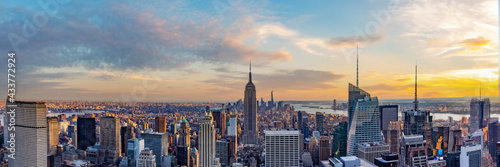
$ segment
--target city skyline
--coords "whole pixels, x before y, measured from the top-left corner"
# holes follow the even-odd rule
[[[347,83],[356,81],[356,45],[359,45],[359,86],[381,99],[411,99],[413,95],[413,67],[418,60],[419,72],[419,98],[454,97],[478,97],[481,86],[483,96],[498,96],[498,14],[498,1],[462,2],[400,2],[393,5],[389,2],[332,2],[322,1],[314,3],[300,2],[236,2],[231,4],[199,1],[185,2],[162,2],[156,1],[146,4],[126,0],[119,5],[109,1],[81,3],[70,1],[59,6],[59,11],[32,37],[21,43],[16,50],[18,62],[18,88],[16,96],[20,99],[51,100],[162,101],[233,101],[243,98],[242,88],[246,82],[247,64],[251,59],[254,65],[253,79],[259,90],[256,97],[269,100],[269,93],[274,90],[275,100],[347,100]],[[29,1],[19,1],[3,5],[2,35],[6,36],[10,33],[21,34],[22,17],[31,18],[38,11],[43,11],[39,4]],[[7,37],[0,41],[3,46],[13,46]],[[94,12],[73,10],[81,7],[95,8]],[[373,29],[364,29],[378,23]],[[104,33],[99,37],[93,37],[97,33]],[[132,98],[134,90],[138,98]],[[7,76],[0,79],[5,82]],[[447,14],[440,14],[443,9]]]

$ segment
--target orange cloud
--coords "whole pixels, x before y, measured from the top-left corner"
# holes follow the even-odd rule
[[[464,46],[483,46],[487,45],[492,41],[484,38],[485,37],[479,36],[476,38],[472,38],[466,39],[460,42],[461,45]]]

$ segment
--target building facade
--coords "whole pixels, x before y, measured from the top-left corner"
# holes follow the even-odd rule
[[[100,135],[99,140],[100,138],[99,159],[99,164],[111,164],[115,165],[119,163],[119,158],[121,155],[121,144],[120,131],[121,125],[118,118],[114,117],[101,117],[100,122]]]
[[[93,146],[96,144],[96,123],[95,118],[91,117],[78,117],[77,122],[77,148],[82,150],[86,150],[88,147]]]
[[[155,156],[160,158],[156,158],[156,164],[157,166],[161,166],[161,157],[168,155],[168,134],[164,133],[153,132],[151,133],[141,133],[141,137],[144,139],[145,147],[152,151]]]
[[[26,166],[37,166],[40,164],[47,164],[47,144],[48,146],[47,137],[47,123],[46,114],[47,112],[45,102],[33,102],[17,101],[14,103],[7,102],[6,110],[9,112],[15,110],[15,117],[11,117],[15,120],[15,130],[10,133],[4,133],[5,136],[15,135],[15,159],[9,158],[9,167]],[[6,124],[8,123],[11,118],[9,113],[5,118]],[[3,143],[8,144],[9,139]],[[6,129],[5,132],[9,132]]]
[[[300,132],[296,130],[290,131],[286,131],[265,131],[265,149],[266,147],[265,166],[268,167],[300,167],[300,158],[301,154],[300,145]]]
[[[166,133],[166,117],[155,117],[155,127],[154,131],[157,132],[162,133]]]
[[[48,154],[56,154],[57,150],[57,146],[59,143],[59,138],[60,128],[59,124],[58,119],[57,117],[48,117],[47,120],[47,141]]]

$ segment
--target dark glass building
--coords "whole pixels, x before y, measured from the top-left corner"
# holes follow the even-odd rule
[[[330,154],[334,157],[339,158],[347,155],[347,122],[339,122],[339,125],[335,127],[334,126],[332,145],[332,154]]]
[[[380,118],[380,128],[383,132],[383,130],[388,130],[388,128],[390,124],[391,121],[397,121],[398,119],[398,114],[399,106],[397,105],[382,105],[384,106],[379,106]]]
[[[84,150],[85,150],[90,146],[94,146],[96,143],[96,127],[95,118],[89,117],[78,117],[77,122],[77,149]]]

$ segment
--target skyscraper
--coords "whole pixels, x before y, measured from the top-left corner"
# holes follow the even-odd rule
[[[134,127],[132,126],[123,126],[120,131],[121,137],[121,141],[122,147],[121,149],[123,154],[127,155],[129,153],[127,152],[128,146],[128,140],[131,139],[136,138],[136,133],[135,135]]]
[[[323,113],[319,112],[317,112],[316,115],[316,130],[319,131],[319,132],[322,136],[324,132],[324,121],[325,115]]]
[[[426,136],[426,132],[429,131],[432,126],[432,116],[430,115],[430,111],[426,111],[420,110],[418,109],[418,105],[419,103],[417,97],[417,66],[415,66],[415,90],[414,94],[415,94],[414,106],[412,110],[407,111],[403,112],[403,120],[404,122],[403,131],[405,135],[421,135]]]
[[[246,144],[253,144],[257,145],[260,144],[259,141],[259,136],[257,122],[257,109],[256,92],[255,85],[252,83],[251,66],[250,64],[249,81],[245,87],[244,98],[244,129],[242,139],[243,137],[243,143]],[[201,155],[201,151],[200,149],[200,153]]]
[[[284,167],[282,166],[291,167],[300,167],[300,158],[301,154],[300,145],[301,145],[300,132],[296,130],[290,131],[284,131],[286,130],[278,131],[269,131],[265,130],[265,149],[266,147],[265,166],[268,167]]]
[[[398,121],[398,112],[399,106],[397,105],[384,105],[379,107],[380,115],[380,128],[382,131],[387,130],[389,126],[391,121]]]
[[[377,97],[370,97],[370,94],[361,89],[360,88],[349,83],[349,108],[348,112],[349,116],[348,129],[349,127],[348,135],[347,154],[351,156],[357,156],[357,147],[359,143],[374,142],[382,142],[382,137],[380,133],[380,121],[378,101]]]
[[[460,167],[481,167],[482,163],[481,150],[482,149],[480,144],[478,144],[472,143],[474,144],[470,144],[462,146],[461,145],[460,162]]]
[[[348,130],[347,132],[348,127],[347,126],[347,122],[339,122],[339,124],[335,127],[333,132],[332,149],[332,156],[338,158],[342,157],[347,155],[347,136]]]
[[[134,138],[136,139],[129,139],[127,142],[127,158],[129,166],[134,167],[135,167],[137,163],[137,159],[140,153],[144,148],[144,139],[140,139]]]
[[[230,115],[229,123],[227,133],[228,136],[237,136],[237,120],[236,115]]]
[[[118,118],[114,117],[101,117],[100,122],[100,133],[99,160],[100,164],[111,164],[115,165],[118,164],[118,159],[121,155],[121,149],[120,128],[121,126]]]
[[[488,125],[487,142],[487,146],[489,150],[489,152],[494,162],[496,162],[497,158],[496,145],[499,140],[500,142],[500,124],[498,121],[494,121]]]
[[[302,128],[301,126],[302,131],[301,131],[304,136],[303,135],[304,139],[306,138],[310,138],[309,137],[311,134],[309,127],[309,116],[305,115],[303,116],[302,117]]]
[[[57,146],[59,143],[59,138],[60,128],[57,117],[48,117],[47,120],[47,130],[48,140],[47,138],[48,144],[48,154],[56,154],[57,150]]]
[[[181,123],[179,131],[179,146],[185,146],[189,147],[191,146],[190,143],[191,138],[190,131],[191,129],[189,125],[189,122],[184,118],[182,122]]]
[[[216,158],[219,158],[221,165],[222,166],[230,166],[229,160],[230,156],[229,157],[230,152],[229,147],[230,149],[230,142],[224,139],[220,140],[217,140],[216,143]]]
[[[155,125],[154,130],[155,132],[164,133],[166,132],[166,118],[164,117],[155,117]],[[160,159],[159,157],[158,159]]]
[[[482,99],[484,100],[473,98],[470,103],[470,119],[469,117],[470,125],[470,133],[472,133],[479,129],[481,129],[487,126],[489,118],[490,118],[490,102],[488,98]]]
[[[78,117],[77,122],[77,149],[85,150],[90,146],[94,146],[96,143],[96,127],[95,118],[89,117]]]
[[[214,119],[215,127],[217,130],[218,134],[220,134],[222,138],[223,137],[226,135],[226,117],[225,112],[218,110],[220,111],[214,111],[212,112]]]
[[[269,106],[271,110],[272,109],[275,108],[275,104],[274,100],[273,91],[271,91],[271,106]]]
[[[426,141],[422,135],[406,135],[408,136],[403,136],[401,141],[402,143],[401,156],[402,164],[406,164],[408,166],[425,166],[427,163],[427,152]]]
[[[215,130],[213,122],[213,118],[211,112],[209,114],[204,117],[199,126],[199,140],[198,138],[199,152],[200,157],[199,160],[200,161],[199,165],[205,167],[209,167],[212,165],[215,158],[216,152]]]
[[[14,103],[7,102],[7,111],[15,110],[15,131],[3,135],[8,135],[15,134],[15,159],[9,158],[9,167],[26,166],[37,166],[41,164],[47,164],[47,130],[46,107],[45,102],[33,102],[17,101]],[[10,119],[7,115],[6,120]]]
[[[320,161],[327,160],[330,156],[331,153],[330,148],[330,138],[326,136],[322,136],[319,141],[319,159]]]
[[[168,155],[168,134],[164,133],[153,132],[151,133],[141,133],[141,136],[144,140],[145,148],[149,148],[153,153],[156,157],[162,157],[166,155]],[[161,158],[156,158],[156,164],[157,166],[161,166]]]
[[[177,165],[182,166],[190,166],[190,147],[186,146],[178,146],[176,151]]]

